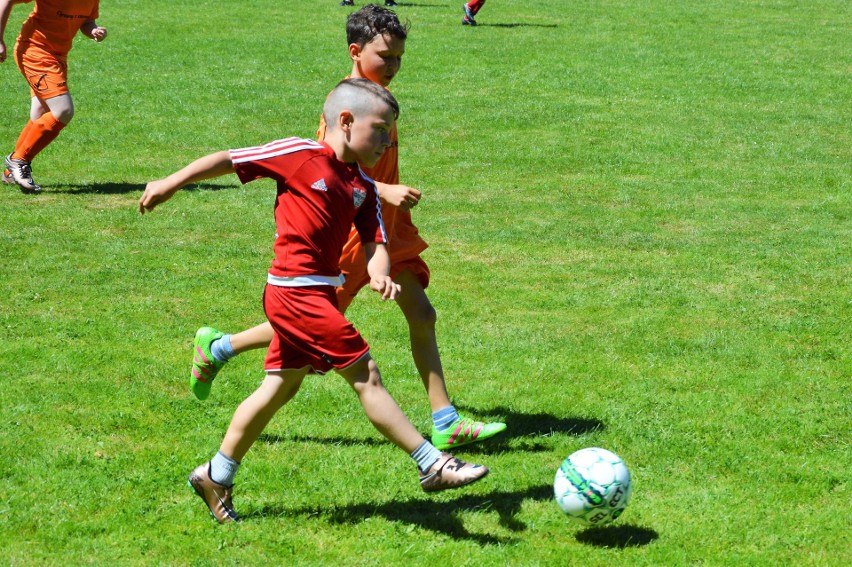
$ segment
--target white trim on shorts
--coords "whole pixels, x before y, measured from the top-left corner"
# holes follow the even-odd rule
[[[333,370],[337,371],[340,370],[344,370],[358,363],[370,354],[370,349],[368,349],[363,355],[354,361],[350,364],[344,367],[339,368],[333,367]],[[266,374],[278,372],[295,371],[299,370],[303,367],[297,368],[289,368],[269,369],[265,369]],[[312,373],[320,375],[324,375],[328,373],[325,371],[320,371],[315,369],[311,366],[307,373]]]
[[[326,286],[341,287],[345,281],[343,274],[335,277],[328,276],[312,275],[288,277],[274,275],[269,272],[267,280],[267,283],[274,286],[283,287],[298,287],[321,286]]]

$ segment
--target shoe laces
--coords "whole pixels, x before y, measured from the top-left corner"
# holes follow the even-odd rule
[[[32,169],[30,164],[28,163],[24,163],[20,165],[20,169],[22,176],[32,181]]]

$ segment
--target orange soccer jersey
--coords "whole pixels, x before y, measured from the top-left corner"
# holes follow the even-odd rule
[[[410,212],[382,202],[382,216],[389,242],[387,244],[391,262],[391,275],[394,276],[404,269],[410,270],[417,276],[424,288],[428,286],[429,278],[429,269],[418,255],[429,246],[420,236],[417,228],[413,223]],[[340,262],[341,269],[346,279],[343,288],[339,289],[338,300],[341,309],[346,309],[358,290],[369,282],[363,248],[357,231],[353,228],[344,247]],[[395,123],[390,133],[391,145],[372,168],[362,168],[365,173],[375,181],[388,184],[398,184],[399,180],[397,127]],[[316,137],[318,141],[324,140],[327,126],[322,116]]]
[[[73,40],[82,25],[87,21],[96,20],[98,16],[99,0],[36,0],[35,8],[29,17],[23,25],[18,41],[21,48],[26,49],[30,47],[34,47],[47,52],[63,60],[71,49]],[[24,0],[28,3],[33,0]]]

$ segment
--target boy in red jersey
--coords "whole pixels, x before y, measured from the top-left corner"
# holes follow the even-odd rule
[[[107,30],[97,25],[99,0],[36,0],[35,8],[23,25],[14,50],[17,65],[31,87],[31,100],[30,119],[19,136],[13,152],[5,158],[2,179],[4,183],[19,185],[24,192],[36,192],[41,189],[32,178],[31,162],[39,152],[55,139],[72,118],[74,113],[73,101],[67,86],[67,56],[72,47],[73,38],[78,31],[99,43],[107,37]],[[12,5],[32,2],[34,0],[0,0],[0,64],[8,57],[3,37]]]
[[[475,421],[459,414],[449,399],[435,333],[436,313],[425,292],[429,282],[429,268],[419,255],[427,246],[412,221],[410,210],[419,201],[421,193],[416,189],[399,184],[397,129],[395,124],[391,131],[391,145],[376,164],[362,164],[367,175],[376,182],[382,202],[382,215],[389,237],[388,249],[391,261],[391,274],[402,288],[397,302],[408,322],[412,355],[428,396],[432,412],[431,442],[438,448],[447,449],[487,439],[505,430],[505,424]],[[387,87],[399,71],[407,37],[407,30],[392,11],[373,5],[368,5],[349,15],[347,22],[347,37],[349,56],[353,63],[351,77],[362,78]],[[192,390],[199,399],[206,399],[216,374],[229,358],[248,350],[266,347],[272,338],[272,327],[268,322],[231,336],[210,327],[203,327],[196,332],[193,364],[190,379]],[[338,304],[344,312],[361,288],[370,283],[360,237],[353,228],[339,261],[345,281],[337,290]],[[326,133],[325,122],[321,120],[317,137],[321,141]]]
[[[388,439],[411,455],[419,467],[421,487],[427,492],[459,487],[479,480],[489,472],[486,467],[466,463],[441,452],[419,434],[384,387],[366,342],[338,309],[335,288],[340,285],[339,257],[353,223],[363,243],[371,289],[386,299],[397,299],[401,288],[390,277],[390,259],[385,246],[387,241],[375,186],[357,164],[373,165],[391,144],[390,135],[400,108],[387,90],[366,79],[346,79],[329,94],[322,111],[329,128],[324,143],[291,137],[254,148],[218,152],[200,159],[168,177],[148,184],[139,203],[140,214],[152,210],[186,184],[235,172],[243,184],[265,176],[277,181],[275,254],[264,294],[264,308],[274,333],[265,361],[266,377],[261,386],[238,407],[217,455],[191,472],[189,483],[220,523],[239,520],[232,504],[233,479],[243,457],[280,407],[294,397],[308,371],[323,373],[334,369],[352,386],[372,424]]]

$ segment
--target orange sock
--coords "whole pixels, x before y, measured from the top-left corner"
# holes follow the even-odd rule
[[[57,120],[52,113],[48,112],[39,117],[36,121],[29,122],[22,132],[17,142],[12,158],[15,159],[30,161],[42,150],[56,138],[65,126],[65,124]]]
[[[18,138],[14,147],[16,148],[22,145],[33,125],[33,121],[30,119],[22,130]],[[13,150],[12,156],[10,156],[14,159],[20,159],[15,157],[15,153]]]

